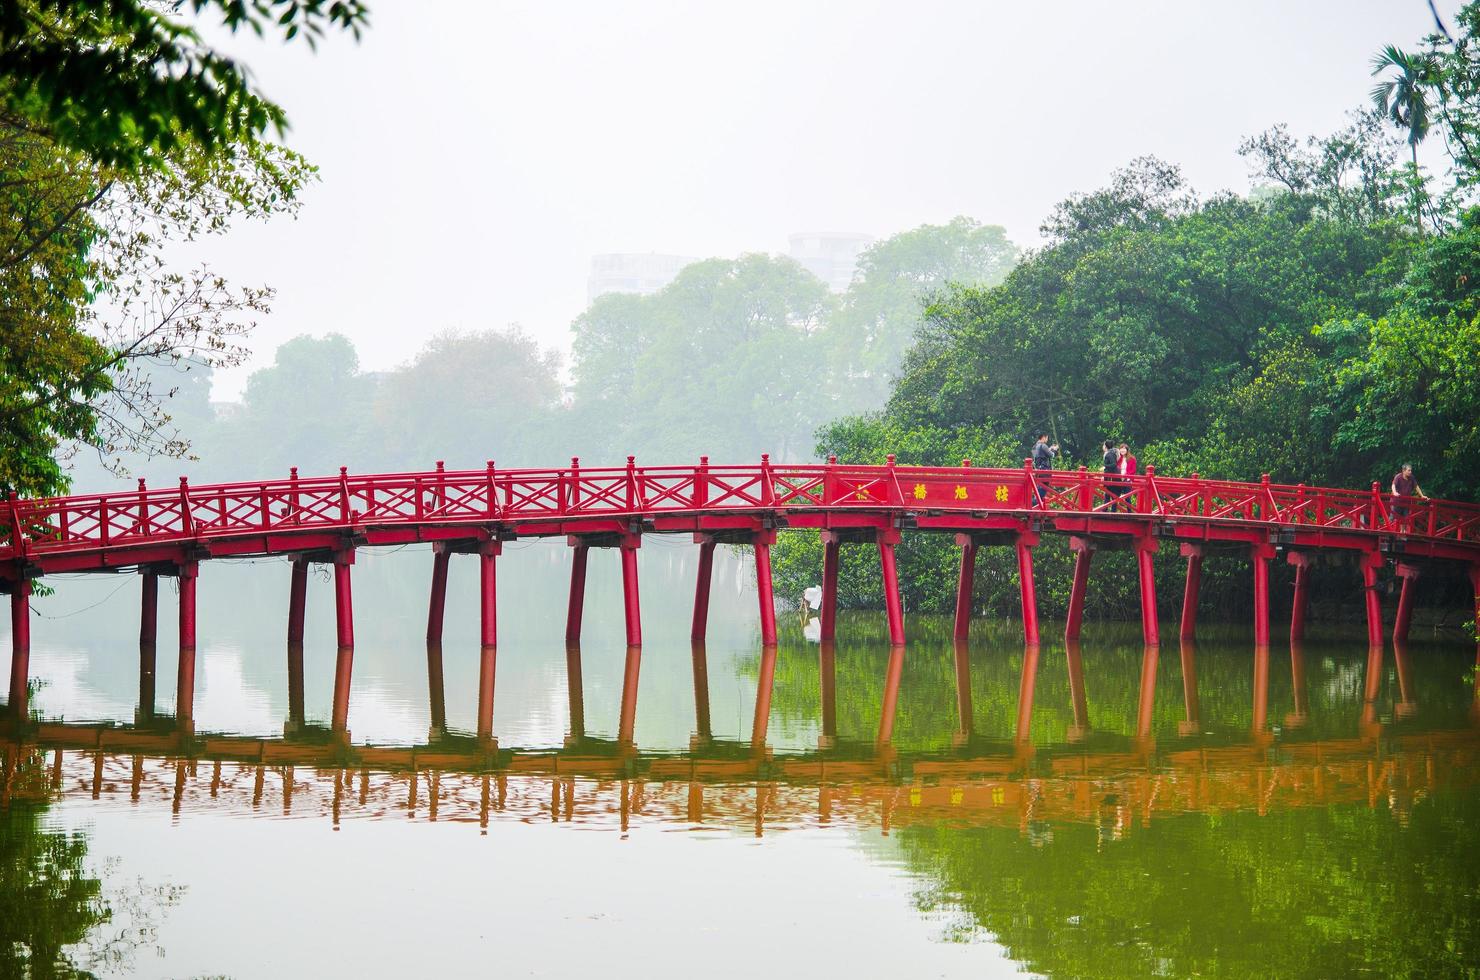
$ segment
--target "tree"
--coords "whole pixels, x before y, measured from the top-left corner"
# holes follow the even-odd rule
[[[1379,75],[1391,69],[1397,74],[1379,82],[1371,92],[1372,100],[1378,111],[1394,125],[1404,131],[1411,158],[1410,181],[1415,229],[1422,231],[1423,182],[1417,161],[1417,146],[1427,137],[1431,122],[1428,91],[1432,83],[1433,63],[1429,57],[1407,53],[1393,45],[1389,45],[1373,59],[1373,76]]]
[[[255,143],[271,128],[281,133],[287,123],[285,111],[255,90],[244,67],[206,45],[196,30],[176,16],[186,6],[197,15],[210,8],[232,33],[246,26],[259,36],[272,29],[289,42],[301,33],[310,44],[327,28],[348,30],[358,37],[368,17],[361,0],[190,0],[165,6],[143,0],[15,0],[0,6],[0,121],[10,128],[47,136],[59,146],[105,166],[133,172],[171,167],[179,153],[200,149],[211,155],[229,156],[239,145]]]
[[[961,215],[944,225],[924,225],[873,244],[861,254],[854,280],[825,328],[838,388],[837,410],[841,412],[862,411],[882,406],[921,320],[926,300],[947,283],[986,287],[998,284],[1016,262],[1019,254],[1001,226],[982,224]]]

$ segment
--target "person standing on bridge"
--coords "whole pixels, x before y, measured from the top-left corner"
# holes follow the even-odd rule
[[[1122,442],[1119,446],[1117,452],[1118,459],[1117,472],[1121,476],[1120,485],[1121,503],[1127,511],[1134,511],[1134,500],[1131,490],[1133,483],[1132,479],[1137,473],[1137,458],[1129,452],[1128,443]]]
[[[1045,433],[1039,435],[1035,444],[1032,449],[1032,467],[1034,471],[1053,469],[1053,461],[1061,447],[1056,443],[1049,445],[1049,435]],[[1042,505],[1042,493],[1035,475],[1033,482],[1033,503],[1036,508]]]
[[[1408,515],[1411,499],[1416,496],[1425,500],[1429,499],[1417,482],[1411,463],[1405,463],[1391,481],[1392,504],[1391,509],[1393,519],[1401,528]]]
[[[1108,439],[1102,442],[1102,465],[1104,477],[1103,482],[1109,501],[1107,510],[1114,513],[1117,509],[1119,480],[1115,479],[1119,472],[1119,452]]]

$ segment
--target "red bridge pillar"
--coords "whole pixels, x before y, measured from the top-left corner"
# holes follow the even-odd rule
[[[1369,648],[1381,648],[1383,644],[1380,597],[1378,593],[1378,572],[1383,564],[1383,558],[1378,552],[1372,552],[1362,556],[1360,564],[1362,573]]]
[[[1476,703],[1480,705],[1480,562],[1470,565],[1469,572],[1469,577],[1474,595],[1474,610],[1477,638],[1477,670],[1475,686]]]
[[[770,548],[775,541],[775,530],[767,530],[755,533],[752,540],[755,557],[762,646],[775,647],[777,640]]]
[[[1024,531],[1018,533],[1015,545],[1019,572],[1025,643],[1035,645],[1039,643],[1039,629],[1035,585],[1032,562],[1032,549],[1038,542],[1038,535],[1032,532]]]
[[[956,542],[961,548],[960,567],[958,577],[958,587],[956,600],[953,639],[959,642],[968,640],[971,617],[971,610],[974,587],[974,572],[978,547],[970,534],[956,534]]]
[[[691,641],[695,643],[703,643],[707,636],[707,619],[712,579],[713,559],[716,543],[713,537],[707,534],[695,534],[695,542],[699,544],[699,551],[691,634]]]
[[[434,547],[434,559],[429,601],[426,638],[429,643],[441,643],[443,636],[446,590],[449,564],[451,555],[444,545],[437,543]]]
[[[1396,571],[1402,582],[1398,606],[1394,624],[1393,639],[1395,643],[1406,643],[1409,636],[1416,581],[1420,574],[1418,567],[1405,563],[1399,563],[1396,567]]]
[[[193,699],[195,691],[196,644],[196,585],[198,574],[198,562],[187,562],[178,566],[178,596],[179,638],[176,711],[177,722],[183,727],[189,728],[193,720]]]
[[[1187,567],[1182,611],[1179,626],[1179,638],[1183,641],[1190,641],[1195,638],[1196,622],[1204,549],[1203,545],[1194,543],[1183,543],[1180,547],[1181,555],[1187,558]]]
[[[289,644],[302,644],[304,640],[304,632],[308,561],[301,557],[295,557],[291,563],[290,598],[287,632],[287,640]]]
[[[905,642],[905,634],[895,558],[895,548],[900,540],[900,533],[897,528],[878,531],[877,541],[880,557],[884,595],[890,642],[891,646],[902,646]]]
[[[1065,627],[1065,643],[1077,642],[1080,636],[1090,568],[1094,545],[1090,539],[1071,536],[1068,543],[1075,556],[1075,563]]]
[[[1143,632],[1143,642],[1147,645],[1159,645],[1158,613],[1155,587],[1153,559],[1157,546],[1157,541],[1149,536],[1135,539],[1134,548],[1137,558]]]
[[[641,542],[640,536],[635,534],[623,535],[619,548],[621,561],[627,643],[629,647],[640,647],[642,643],[641,621],[638,576],[637,551]]]
[[[1250,552],[1253,565],[1254,591],[1254,629],[1256,646],[1267,647],[1269,642],[1269,562],[1275,553],[1273,547],[1267,544],[1253,545]]]
[[[501,550],[500,542],[490,541],[482,544],[478,551],[480,567],[480,665],[478,699],[477,737],[484,742],[492,739],[492,729],[495,685],[497,628],[496,559]]]
[[[823,531],[824,557],[821,606],[819,611],[820,641],[830,642],[835,639],[840,540],[831,532]]]
[[[354,548],[345,548],[334,553],[333,558],[336,612],[337,651],[331,720],[331,728],[338,733],[347,733],[347,719],[352,675],[354,644],[351,568],[354,561]]]
[[[1302,552],[1288,552],[1287,562],[1296,568],[1296,573],[1290,630],[1291,643],[1305,639],[1309,597],[1310,556]]]
[[[26,721],[28,714],[28,692],[30,643],[29,602],[32,586],[29,579],[20,579],[11,585],[10,602],[12,637],[12,656],[8,707],[14,722],[18,725]]]
[[[157,639],[158,575],[155,571],[141,571],[142,584],[139,644],[155,647]]]

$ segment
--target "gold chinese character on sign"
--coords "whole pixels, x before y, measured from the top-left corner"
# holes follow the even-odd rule
[[[925,484],[916,483],[913,488],[913,495],[916,500],[923,500],[926,496],[927,492]]]
[[[871,498],[867,490],[863,489],[858,489],[854,495],[856,500],[867,500]]]
[[[965,487],[959,485],[955,487],[954,492],[955,499],[960,500],[965,500],[967,497],[967,491]]]
[[[998,502],[1005,502],[1008,498],[1008,488],[1004,485],[998,485],[995,491],[995,497]]]

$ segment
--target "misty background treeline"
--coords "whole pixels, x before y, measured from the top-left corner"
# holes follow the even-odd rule
[[[762,452],[789,461],[811,459],[820,425],[839,416],[882,408],[918,324],[924,299],[949,281],[989,287],[1000,282],[1020,254],[1002,228],[959,217],[946,224],[923,226],[874,243],[861,255],[852,285],[839,296],[791,257],[761,254],[694,262],[655,295],[601,295],[571,324],[573,347],[568,364],[516,327],[436,334],[409,363],[388,371],[364,371],[351,341],[334,330],[290,340],[278,347],[271,364],[250,374],[238,403],[213,399],[212,371],[188,360],[153,367],[153,388],[167,397],[170,421],[190,443],[190,459],[81,455],[73,462],[75,491],[115,488],[132,479],[212,481],[259,478],[297,466],[304,475],[333,472],[341,465],[359,472],[431,467],[437,459],[452,467],[562,466],[574,454],[590,465],[621,465],[629,453],[654,464],[688,463],[707,453],[717,462],[757,462]]]

